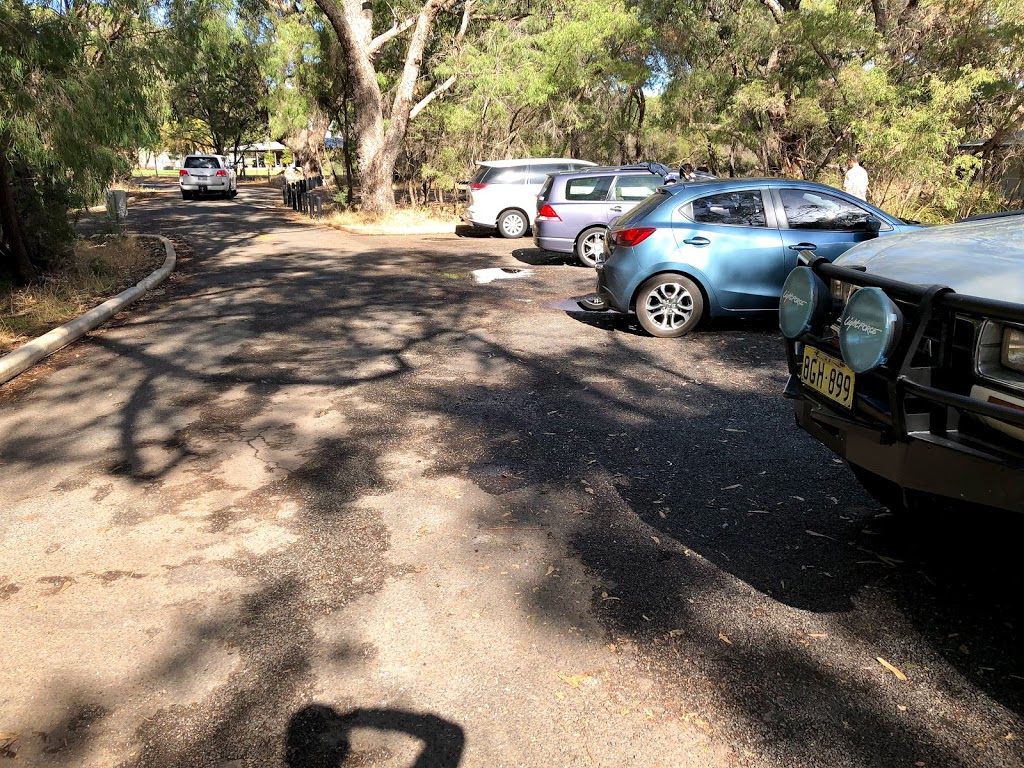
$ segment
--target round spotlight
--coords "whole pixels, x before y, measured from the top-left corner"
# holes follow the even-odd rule
[[[832,302],[827,286],[809,267],[797,267],[789,275],[784,284],[780,301],[779,314],[780,329],[787,338],[795,339],[821,326],[826,320],[831,308]]]
[[[903,324],[902,314],[894,302],[878,287],[860,288],[854,292],[847,303],[841,318],[840,342],[843,359],[856,373],[865,373],[885,364],[889,359],[899,340]]]

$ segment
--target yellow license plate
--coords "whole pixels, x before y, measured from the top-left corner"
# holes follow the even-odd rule
[[[811,347],[805,347],[800,377],[803,384],[847,408],[852,408],[855,380],[853,371],[840,360]]]

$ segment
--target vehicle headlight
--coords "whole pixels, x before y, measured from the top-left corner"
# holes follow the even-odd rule
[[[1012,328],[1005,328],[1002,339],[1002,350],[1001,359],[1003,366],[1024,374],[1024,330]]]
[[[886,363],[899,341],[903,323],[902,313],[892,300],[878,287],[860,288],[850,297],[840,321],[840,344],[843,358],[853,371],[859,373],[868,372]]]
[[[796,339],[818,327],[825,322],[830,312],[832,304],[828,289],[824,282],[809,267],[797,267],[789,275],[784,284],[780,301],[779,316],[780,329],[787,338]]]

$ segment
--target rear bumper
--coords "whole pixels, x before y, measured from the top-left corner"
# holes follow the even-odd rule
[[[220,192],[229,191],[231,187],[230,179],[224,177],[220,177],[215,182],[212,178],[209,182],[201,184],[197,181],[179,182],[180,188],[185,191],[200,192]]]
[[[573,253],[575,244],[574,239],[544,236],[538,233],[539,226],[535,224],[533,241],[536,247],[552,252],[565,253]]]

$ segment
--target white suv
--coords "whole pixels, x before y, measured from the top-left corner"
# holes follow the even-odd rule
[[[548,174],[563,171],[577,170],[596,164],[586,161],[563,158],[525,159],[489,161],[478,162],[479,167],[469,183],[469,193],[470,203],[463,218],[465,222],[478,227],[496,228],[504,238],[521,238],[532,224],[536,211],[537,196]]]
[[[208,154],[187,155],[179,172],[179,184],[183,199],[190,199],[195,196],[210,193],[220,194],[224,198],[234,197],[237,193],[236,173],[224,156]]]

